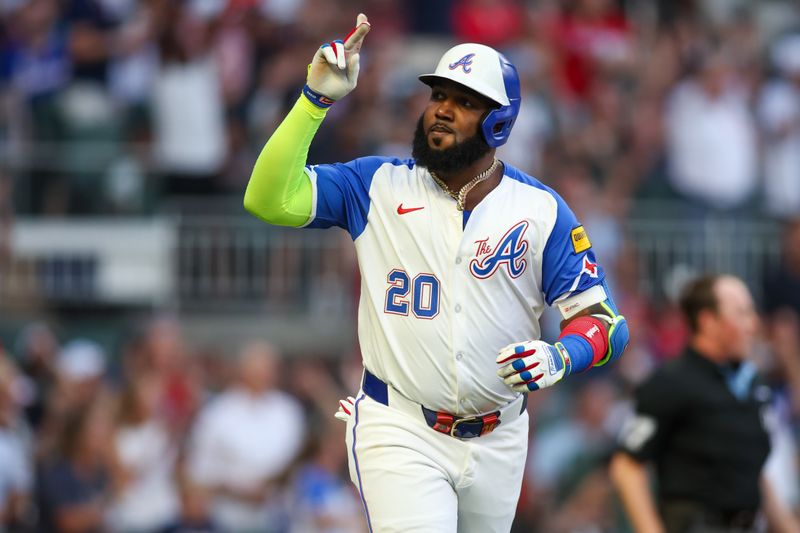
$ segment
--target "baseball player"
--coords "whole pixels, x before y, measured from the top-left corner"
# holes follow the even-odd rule
[[[526,393],[553,385],[571,374],[610,362],[622,354],[629,338],[626,322],[616,309],[584,228],[556,192],[495,156],[495,149],[507,141],[520,107],[520,84],[516,68],[496,50],[479,44],[461,44],[445,52],[434,72],[419,79],[431,87],[431,97],[419,120],[410,160],[370,157],[329,165],[305,165],[309,146],[328,109],[357,86],[360,47],[371,26],[362,13],[346,38],[321,45],[308,68],[307,84],[294,107],[268,141],[256,163],[243,201],[247,210],[271,224],[315,228],[342,227],[351,234],[357,251],[362,281],[359,309],[359,338],[365,370],[361,388],[351,407],[342,402],[351,478],[360,493],[371,532],[507,532],[511,527],[522,481],[528,440]],[[553,345],[540,341],[539,319],[546,305],[556,305],[564,318],[560,338]]]

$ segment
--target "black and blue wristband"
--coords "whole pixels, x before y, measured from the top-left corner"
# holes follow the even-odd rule
[[[306,84],[303,88],[302,93],[315,105],[320,108],[325,109],[329,108],[335,101],[327,97],[314,91]]]

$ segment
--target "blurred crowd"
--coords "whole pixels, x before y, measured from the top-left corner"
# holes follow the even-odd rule
[[[358,91],[334,107],[312,146],[311,162],[343,161],[371,153],[408,156],[413,127],[429,91],[415,76],[432,69],[439,54],[454,41],[479,41],[499,48],[516,64],[522,77],[523,107],[510,142],[499,155],[565,193],[593,199],[590,208],[606,217],[621,218],[641,199],[679,200],[690,217],[705,210],[790,217],[800,213],[800,32],[800,8],[791,0],[464,0],[419,1],[373,0],[338,2],[320,0],[6,0],[0,11],[0,143],[4,157],[3,176],[15,186],[2,188],[21,213],[139,213],[158,208],[178,196],[240,195],[259,149],[298,94],[315,47],[347,32],[359,10],[368,13],[374,29],[364,50]]]
[[[46,321],[26,324],[0,352],[0,531],[95,532],[187,532],[360,533],[367,531],[359,496],[349,479],[343,424],[333,417],[339,399],[357,392],[362,370],[359,353],[284,354],[263,339],[243,339],[236,352],[191,342],[176,317],[164,315],[145,319],[109,349],[88,338],[70,338]],[[532,429],[521,498],[513,531],[555,533],[622,533],[627,528],[608,477],[607,464],[621,425],[631,409],[631,391],[659,363],[678,354],[689,333],[671,303],[654,321],[650,304],[639,294],[619,284],[618,303],[628,313],[632,335],[627,354],[613,366],[574,376],[557,387],[528,395]],[[751,355],[776,392],[767,422],[773,448],[766,468],[781,498],[797,512],[800,508],[800,222],[784,234],[784,263],[765,280],[765,310],[758,347]],[[558,327],[550,316],[550,337]]]
[[[142,325],[111,354],[91,340],[78,338],[61,344],[52,329],[44,323],[32,323],[20,331],[14,345],[0,354],[0,530],[64,532],[320,532],[366,532],[357,495],[345,475],[344,425],[332,416],[344,390],[353,391],[358,382],[361,362],[342,358],[333,363],[314,359],[286,361],[271,344],[258,340],[243,343],[238,353],[225,357],[212,351],[191,349],[173,317],[157,317]]]
[[[678,354],[688,335],[673,301],[655,302],[640,290],[635,252],[625,235],[626,220],[662,216],[698,222],[710,216],[783,222],[782,259],[754,288],[764,311],[762,343],[754,357],[777,390],[772,423],[773,454],[767,467],[785,501],[800,510],[797,444],[800,408],[800,3],[790,0],[350,0],[6,0],[0,3],[0,265],[13,215],[139,215],[196,205],[187,197],[221,205],[229,197],[236,213],[256,155],[303,87],[307,64],[319,44],[344,35],[362,10],[374,26],[364,47],[358,89],[331,109],[310,150],[312,163],[344,161],[368,154],[408,156],[415,123],[429,94],[415,76],[431,70],[442,51],[455,41],[479,41],[499,48],[516,64],[522,77],[523,107],[510,139],[498,156],[556,188],[585,224],[631,328],[631,346],[615,367],[577,376],[559,387],[531,395],[529,405],[534,428],[515,532],[620,532],[625,530],[604,466],[629,405],[630,391],[659,363]],[[358,389],[359,354],[282,354],[261,340],[243,342],[239,353],[220,353],[184,337],[176,320],[157,317],[110,349],[60,333],[56,324],[34,323],[20,330],[0,355],[0,523],[15,531],[181,531],[366,532],[359,499],[348,479],[342,426],[332,418],[338,399]],[[555,338],[558,323],[550,319],[545,340]]]

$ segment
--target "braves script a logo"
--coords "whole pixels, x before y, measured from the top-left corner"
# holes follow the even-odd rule
[[[470,271],[477,278],[484,279],[493,275],[501,265],[505,265],[511,278],[517,278],[524,272],[527,266],[527,261],[524,256],[528,249],[528,242],[523,238],[529,225],[527,221],[521,221],[514,226],[501,238],[499,243],[493,249],[488,243],[488,238],[477,241],[476,258],[470,261]]]
[[[449,65],[449,70],[455,70],[459,67],[463,68],[464,73],[470,73],[472,69],[471,68],[472,62],[473,64],[472,58],[476,55],[473,53],[469,53],[461,58],[457,61]]]

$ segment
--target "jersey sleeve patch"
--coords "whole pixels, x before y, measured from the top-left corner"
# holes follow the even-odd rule
[[[582,252],[591,248],[591,244],[587,234],[583,226],[582,225],[575,228],[571,230],[571,240],[573,249],[576,254]]]
[[[652,438],[655,434],[658,427],[658,423],[656,417],[638,414],[628,419],[624,424],[620,433],[620,444],[628,451],[634,454],[641,453],[645,446]]]
[[[652,460],[669,443],[674,426],[680,423],[686,410],[688,394],[685,389],[685,384],[675,372],[674,368],[667,370],[663,365],[634,391],[634,416],[625,423],[618,442],[621,449],[640,461]]]
[[[603,270],[596,260],[588,238],[584,229],[566,203],[553,191],[549,191],[556,201],[556,220],[543,250],[542,270],[543,292],[548,306],[568,294],[582,292],[602,282],[605,276]]]

